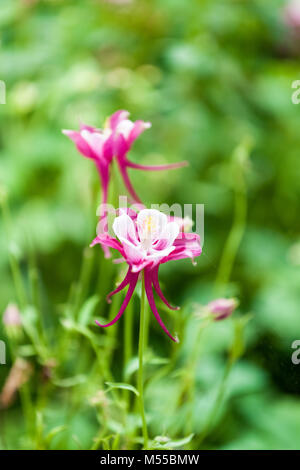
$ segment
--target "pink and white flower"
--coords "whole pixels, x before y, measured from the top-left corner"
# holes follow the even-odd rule
[[[91,159],[95,162],[100,178],[102,186],[102,203],[107,204],[108,191],[110,176],[110,166],[113,159],[116,159],[124,183],[129,193],[135,202],[141,202],[132,185],[128,173],[128,168],[139,169],[137,170],[155,171],[179,168],[187,165],[187,161],[172,164],[152,166],[148,165],[141,165],[130,161],[127,156],[134,142],[143,131],[151,127],[151,123],[138,120],[134,122],[128,119],[129,115],[127,111],[121,110],[116,112],[107,119],[104,130],[81,124],[79,131],[69,130],[61,131],[70,138],[75,144],[79,152],[84,156]]]
[[[177,310],[179,308],[171,306],[162,293],[158,278],[158,270],[160,265],[169,261],[187,258],[193,259],[201,254],[200,237],[194,233],[181,232],[177,222],[170,221],[166,215],[154,209],[143,209],[138,214],[132,210],[122,213],[114,220],[113,228],[116,238],[106,234],[99,234],[93,241],[91,245],[100,244],[118,251],[129,267],[125,278],[117,288],[108,295],[108,299],[128,286],[128,290],[123,303],[116,317],[106,325],[102,325],[96,322],[99,326],[106,327],[113,325],[123,314],[131,298],[137,283],[140,272],[144,270],[145,290],[150,307],[158,322],[165,332],[174,342],[179,340],[171,335],[162,321],[156,307],[153,292],[153,288],[164,303],[171,309]]]

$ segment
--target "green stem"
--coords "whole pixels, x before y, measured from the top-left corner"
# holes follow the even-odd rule
[[[187,371],[186,381],[184,381],[183,385],[183,389],[179,397],[184,397],[185,393],[189,394],[188,395],[190,408],[189,406],[188,417],[186,421],[186,430],[187,434],[193,433],[194,415],[194,409],[196,393],[196,369],[200,354],[201,340],[205,329],[211,324],[211,320],[209,318],[208,320],[204,320],[197,332],[195,340],[190,357],[189,356],[189,361],[186,365]]]
[[[145,308],[145,288],[144,273],[143,271],[142,288],[141,298],[140,319],[139,344],[138,353],[139,358],[138,379],[139,404],[142,423],[142,427],[144,443],[144,449],[148,449],[148,435],[146,419],[145,414],[144,404],[143,369],[143,358],[145,350],[145,325],[146,321]]]
[[[109,328],[107,332],[108,348],[107,346],[106,358],[107,366],[110,370],[111,369],[111,365],[113,361],[113,357],[116,350],[117,341],[117,337],[119,329],[119,323],[116,323],[113,328]],[[109,317],[109,321],[111,321],[116,316],[118,311],[119,311],[121,300],[121,296],[116,296],[113,297],[113,298],[110,310]]]
[[[126,381],[127,379],[126,369],[132,357],[132,344],[133,338],[132,338],[133,316],[133,302],[130,302],[126,310],[126,313],[124,321],[124,371],[123,380]]]
[[[9,247],[9,261],[16,293],[21,311],[23,312],[29,303],[24,285],[20,266],[16,257]],[[31,398],[29,383],[25,382],[21,387],[19,391],[25,420],[29,435],[34,436],[36,423],[34,407]],[[9,206],[5,198],[0,201],[0,203],[2,210],[5,229],[8,242],[9,243],[12,231],[12,227],[11,216]],[[17,346],[14,342],[11,345],[11,354],[14,361],[15,361],[17,357],[15,353]]]
[[[21,270],[17,259],[9,246],[8,246],[9,257],[9,261],[14,283],[15,287],[16,293],[21,311],[25,308],[27,304],[27,297],[23,282]],[[10,238],[12,231],[11,217],[10,214],[9,207],[6,200],[4,198],[1,202],[3,217],[7,238],[9,244]]]
[[[87,295],[90,280],[92,271],[94,258],[93,256],[94,252],[89,248],[84,248],[80,274],[78,282],[76,289],[76,294],[74,304],[74,316],[76,317]]]
[[[229,359],[227,362],[223,377],[218,391],[216,399],[209,415],[203,430],[198,440],[197,445],[199,446],[204,440],[210,431],[213,426],[218,413],[223,401],[227,383],[228,377],[230,373],[234,361]]]
[[[39,337],[39,341],[41,344],[41,348],[46,352],[48,343],[46,331],[47,331],[44,320],[42,306],[39,289],[39,278],[37,266],[35,257],[32,245],[29,242],[29,276],[30,296],[32,304],[35,308],[38,315],[38,320],[37,325]]]
[[[247,192],[245,179],[244,177],[245,167],[251,148],[251,142],[247,139],[237,147],[233,155],[233,167],[232,172],[234,176],[235,204],[234,216],[232,226],[223,250],[215,284],[216,295],[221,295],[230,278],[236,256],[245,230],[247,210]]]
[[[133,300],[128,305],[124,321],[124,352],[123,375],[123,381],[127,383],[128,377],[127,368],[130,361],[132,357],[132,348],[133,340],[132,336],[133,320]],[[130,408],[130,394],[128,390],[124,390],[123,396],[126,406],[126,411],[129,412]]]
[[[149,336],[149,328],[150,316],[148,314],[148,305],[146,302],[145,307],[145,350],[146,352],[148,348]]]

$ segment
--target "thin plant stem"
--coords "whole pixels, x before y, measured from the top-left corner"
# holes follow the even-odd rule
[[[232,170],[234,177],[235,201],[234,217],[232,226],[224,247],[215,283],[215,290],[216,296],[222,295],[230,279],[235,259],[246,227],[247,207],[247,191],[245,177],[245,170],[252,146],[251,139],[247,138],[236,148],[233,155]],[[229,359],[225,368],[223,378],[220,385],[215,402],[212,408],[202,432],[197,443],[199,445],[203,442],[213,425],[224,397],[228,378],[233,364],[233,360]]]
[[[113,328],[109,328],[107,332],[107,338],[109,342],[109,345],[107,349],[106,356],[107,366],[110,370],[113,360],[113,358],[116,348],[118,331],[119,329],[119,325],[120,324],[116,323]],[[116,295],[115,297],[114,295],[111,305],[109,315],[109,321],[110,321],[116,316],[118,311],[120,307],[121,300],[121,296]]]
[[[26,291],[23,282],[21,270],[17,259],[9,248],[9,261],[16,293],[21,311],[24,311],[28,304],[28,301]],[[22,385],[19,391],[26,425],[30,436],[34,436],[35,420],[35,416],[28,383]],[[0,204],[2,209],[3,217],[8,243],[10,239],[10,235],[12,232],[12,228],[10,211],[5,197],[0,200]],[[15,358],[16,345],[14,343],[11,347],[11,353],[13,358]]]
[[[170,358],[164,366],[158,369],[156,373],[154,372],[149,380],[152,384],[157,381],[170,374],[176,365],[180,355],[180,348],[179,350],[178,345],[172,342]],[[174,331],[178,332],[178,336],[181,337],[183,334],[183,328],[185,305],[180,309],[182,314],[175,317],[175,327]]]
[[[246,227],[247,205],[247,191],[245,179],[244,177],[245,167],[251,148],[251,144],[248,138],[238,146],[233,154],[232,171],[234,176],[235,204],[233,223],[224,247],[221,258],[215,284],[215,291],[217,296],[222,294],[230,278],[236,256]]]
[[[148,305],[146,302],[145,307],[145,350],[146,352],[148,348],[149,336],[149,329],[150,325],[149,324],[150,320],[150,316],[148,314]]]
[[[132,356],[132,345],[133,339],[132,335],[133,319],[133,302],[130,302],[128,306],[127,305],[126,314],[124,320],[124,365],[123,380],[126,381],[127,379],[127,372],[126,370],[130,360],[131,360]]]
[[[85,248],[83,252],[82,262],[81,267],[79,279],[76,291],[75,299],[74,304],[74,316],[76,317],[87,295],[89,285],[91,277],[91,273],[92,271],[94,258],[93,254],[94,252],[89,248]]]
[[[207,319],[202,322],[199,328],[196,335],[195,341],[193,346],[192,353],[189,358],[189,363],[185,366],[187,366],[187,379],[183,386],[181,396],[185,396],[184,395],[186,391],[188,393],[189,403],[188,419],[186,421],[186,432],[189,433],[193,432],[194,415],[193,413],[196,395],[196,370],[200,355],[200,348],[202,344],[201,342],[202,336],[207,327],[211,324],[211,319]]]
[[[143,271],[141,299],[140,318],[139,342],[138,353],[139,362],[138,375],[138,382],[139,404],[140,411],[142,422],[142,428],[144,443],[144,449],[148,449],[148,433],[145,413],[144,402],[144,391],[143,368],[143,360],[145,349],[145,326],[146,320],[145,297],[145,286],[144,273]]]
[[[17,297],[21,310],[25,308],[27,304],[27,297],[23,282],[21,270],[18,261],[16,257],[12,251],[9,246],[9,261],[14,283]],[[1,204],[3,216],[4,223],[7,236],[8,244],[10,239],[10,235],[12,232],[11,216],[10,215],[9,207],[5,198],[1,200]]]
[[[223,376],[220,386],[218,390],[216,399],[207,419],[203,430],[198,439],[197,443],[198,447],[204,440],[212,428],[221,406],[224,398],[227,382],[234,361],[229,359],[226,365]]]
[[[40,296],[39,281],[39,276],[36,261],[32,244],[30,238],[28,238],[29,264],[28,277],[30,289],[30,295],[32,304],[38,314],[38,320],[37,325],[39,336],[39,340],[41,344],[42,349],[46,350],[47,346],[47,341],[46,328],[43,313],[41,300]]]
[[[119,205],[119,193],[120,195],[119,189],[118,170],[117,166],[114,161],[113,163],[110,170],[111,171],[112,187],[112,195],[110,196],[113,206],[114,204],[115,209],[117,209]]]
[[[126,310],[126,314],[124,320],[124,352],[123,375],[123,381],[127,383],[128,377],[128,370],[127,372],[128,365],[132,357],[132,351],[133,339],[132,335],[133,321],[133,302],[130,302]],[[123,396],[126,407],[126,411],[129,412],[130,408],[130,394],[128,390],[124,390]]]

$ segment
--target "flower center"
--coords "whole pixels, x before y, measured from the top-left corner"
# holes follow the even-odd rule
[[[151,246],[154,238],[157,233],[158,226],[157,222],[153,216],[148,216],[143,220],[139,229],[140,240],[143,248],[146,250],[150,249]]]

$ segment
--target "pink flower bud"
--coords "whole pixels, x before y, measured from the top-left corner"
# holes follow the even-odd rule
[[[7,307],[3,315],[3,324],[7,327],[16,327],[21,326],[22,322],[21,320],[21,316],[18,308],[16,304],[10,303]]]
[[[222,320],[230,316],[238,306],[238,302],[236,299],[232,298],[228,299],[224,298],[220,298],[210,302],[207,306],[207,308],[212,315],[213,315],[215,320],[217,321]]]

